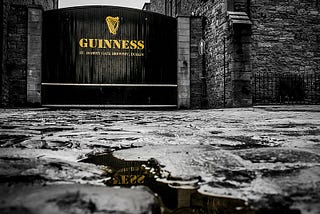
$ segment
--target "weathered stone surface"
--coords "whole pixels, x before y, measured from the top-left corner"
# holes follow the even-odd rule
[[[101,186],[79,185],[54,185],[42,186],[38,185],[28,186],[21,186],[17,185],[12,187],[1,185],[0,190],[2,193],[6,192],[7,194],[0,194],[0,212],[4,214],[15,213],[22,213],[39,214],[46,213],[50,214],[57,213],[68,214],[75,213],[79,214],[96,213],[111,213],[134,214],[149,213],[160,214],[160,206],[154,195],[145,188],[134,188],[136,189],[123,188],[119,189]]]
[[[109,192],[116,194],[116,190],[111,189],[104,193],[103,181],[110,179],[110,168],[87,163],[79,162],[87,157],[92,157],[96,154],[113,154],[119,161],[101,159],[107,166],[120,168],[136,161],[145,163],[151,160],[161,166],[160,175],[163,181],[169,183],[175,188],[192,186],[194,191],[226,198],[232,197],[245,200],[257,210],[266,213],[288,213],[292,212],[311,213],[319,213],[320,183],[320,139],[320,107],[315,106],[271,106],[255,108],[242,108],[207,110],[160,111],[96,110],[61,110],[57,111],[41,109],[0,109],[0,192],[0,198],[6,202],[0,204],[2,214],[9,209],[20,209],[17,200],[31,199],[31,192],[36,198],[47,192],[49,197],[63,198],[65,191],[59,190],[59,185],[76,183],[98,185],[92,188],[72,187],[61,187],[74,194],[78,189],[81,195],[72,194],[70,208],[77,208],[79,201],[88,204],[88,199],[92,197],[92,201],[98,208],[106,202],[98,202],[90,191],[97,191],[98,196],[110,197]],[[115,197],[137,202],[136,195],[126,196],[126,189],[119,191]],[[41,195],[35,196],[32,185],[42,184],[37,190]],[[48,204],[55,207],[58,201],[49,200]],[[164,199],[168,199],[168,193],[164,192]],[[142,199],[142,208],[147,204]],[[52,190],[48,185],[55,185]],[[120,213],[122,207],[117,207]]]

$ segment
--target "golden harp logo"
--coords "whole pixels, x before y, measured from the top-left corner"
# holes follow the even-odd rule
[[[114,35],[116,35],[119,28],[120,20],[119,22],[119,17],[113,17],[109,16],[107,17],[106,18],[106,22],[110,33]]]

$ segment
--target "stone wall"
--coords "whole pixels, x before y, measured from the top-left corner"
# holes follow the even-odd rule
[[[4,15],[4,11],[7,11],[6,4],[2,3],[1,5],[0,3],[0,10],[1,8],[0,16],[1,20],[0,25],[2,30],[0,38],[0,43],[1,41],[0,48],[0,67],[1,65],[0,72],[0,105],[1,107],[3,103],[8,103],[9,85],[8,79],[5,70],[5,63],[4,63],[7,58],[6,54],[7,52],[7,41],[6,37],[7,33],[6,27],[7,29],[7,16]]]
[[[191,108],[203,108],[207,106],[206,82],[205,79],[206,75],[204,67],[204,56],[201,52],[200,42],[202,41],[203,37],[203,17],[198,17],[192,16],[190,19],[190,58],[190,104]]]
[[[27,75],[28,39],[28,8],[35,7],[45,10],[54,9],[58,9],[58,0],[3,0],[1,6],[2,14],[1,12],[2,18],[1,25],[3,30],[1,37],[1,68],[0,79],[1,83],[0,96],[0,106],[17,106],[26,105],[27,101]]]
[[[10,84],[7,70],[6,66],[7,54],[8,52],[7,43],[8,29],[7,31],[8,17],[9,9],[10,9],[9,5],[7,1],[3,1],[1,6],[2,11],[1,16],[2,14],[2,23],[1,21],[2,27],[2,38],[1,43],[2,47],[0,51],[1,51],[1,68],[0,72],[1,78],[1,88],[0,93],[1,91],[0,98],[1,100],[0,105],[7,104],[9,103],[9,88]]]
[[[177,10],[177,15],[182,16],[190,16],[195,14],[192,14],[193,10],[199,5],[199,1],[197,0],[180,0],[180,4],[177,4],[177,8],[174,8],[174,10]],[[174,5],[176,5],[175,3]]]
[[[204,107],[203,103],[207,103],[207,107],[219,107],[227,105],[232,105],[233,98],[232,87],[231,72],[229,68],[228,62],[231,62],[231,39],[228,35],[226,0],[207,1],[199,0],[180,0],[180,9],[174,8],[173,11],[178,10],[177,16],[204,17],[204,28],[202,32],[205,43],[205,48],[204,59],[201,64],[197,63],[196,55],[198,51],[198,46],[196,43],[196,38],[191,45],[191,55],[195,59],[191,65],[191,106],[196,108],[201,106],[201,104],[196,104],[202,97],[202,107]],[[198,37],[199,31],[191,29],[191,38]],[[199,78],[202,78],[201,88],[206,91],[201,91]],[[159,10],[153,10],[155,13],[161,11]],[[158,5],[153,7],[160,7],[160,2]]]
[[[228,64],[230,60],[230,44],[228,35],[227,16],[226,4],[224,0],[219,0],[215,1],[201,1],[197,4],[193,3],[193,9],[192,13],[198,16],[203,16],[205,20],[204,30],[205,50],[205,67],[207,90],[208,107],[222,107],[228,104],[232,99],[232,90],[231,73]]]
[[[164,14],[165,14],[165,1],[167,0],[150,0],[150,11],[157,13]]]
[[[196,28],[203,25],[198,23],[191,25],[191,38],[191,90],[191,107],[197,108],[206,106],[210,108],[214,107],[237,106],[245,106],[250,105],[251,95],[251,90],[250,86],[251,77],[247,75],[248,69],[252,68],[248,65],[249,55],[249,42],[244,44],[240,42],[248,41],[247,35],[247,31],[234,32],[229,28],[227,20],[227,10],[235,10],[242,11],[246,9],[248,5],[244,0],[229,1],[229,0],[206,1],[196,0],[180,0],[179,8],[172,8],[178,11],[177,16],[185,16],[196,17],[204,17],[204,28],[202,31]],[[203,33],[203,38],[205,42],[205,47],[204,60],[196,57],[198,53],[199,36],[199,32]],[[242,53],[244,50],[245,54]]]
[[[8,48],[6,65],[7,73],[10,82],[9,85],[9,90],[10,104],[16,106],[22,106],[26,101],[26,92],[27,84],[26,80],[27,60],[27,23],[26,21],[28,16],[27,12],[27,8],[23,6],[16,5],[14,6],[10,6],[8,17],[8,27],[7,48]]]
[[[225,0],[219,0],[217,1],[206,1],[201,3],[197,6],[193,5],[193,8],[198,8],[192,13],[205,17],[206,21],[204,36],[206,43],[206,63],[205,68],[207,75],[207,85],[208,107],[233,107],[248,106],[252,105],[251,69],[250,54],[250,48],[251,42],[250,38],[251,34],[251,29],[249,24],[238,24],[231,22],[230,17],[228,18],[228,11],[246,12],[248,5],[246,0],[237,0],[233,1]]]
[[[251,0],[251,13],[253,23],[252,48],[252,53],[251,57],[254,72],[303,72],[320,71],[320,8],[318,0],[296,0],[292,1],[282,0],[275,1]]]
[[[291,1],[285,0],[272,1],[258,0],[251,0],[250,4],[250,13],[253,21],[251,54],[252,68],[254,73],[275,75],[280,74],[289,73],[297,75],[304,75],[308,78],[312,79],[308,81],[316,81],[314,73],[320,73],[320,0],[295,0]],[[318,88],[316,92],[319,99],[320,94],[319,83],[314,82],[312,85],[318,84]],[[309,90],[301,88],[302,92],[298,93],[304,93],[308,96]],[[276,90],[276,86],[271,89],[267,89],[267,91],[261,90],[264,93],[268,93],[272,90]],[[281,96],[274,94],[283,92],[273,91],[270,96]],[[285,90],[292,90],[288,88]]]
[[[314,78],[309,84],[312,89],[306,88],[304,94],[312,90],[319,98],[319,81],[315,77],[315,73],[319,73],[320,60],[319,56],[320,38],[320,0],[314,0],[281,0],[277,1],[253,0],[218,0],[214,1],[194,0],[177,0],[179,7],[172,10],[179,11],[178,16],[202,16],[205,20],[204,31],[205,47],[206,45],[204,71],[206,79],[208,103],[208,107],[235,106],[252,106],[252,96],[255,92],[254,85],[254,74],[280,73],[278,74],[291,73],[307,74],[306,79]],[[240,24],[230,25],[226,11],[245,12],[250,18],[253,26]],[[192,75],[194,71],[191,64],[191,104],[197,102],[199,89],[199,84],[195,80],[196,75],[201,74]],[[271,94],[275,94],[274,89],[266,88]],[[195,49],[195,44],[191,44],[191,50]],[[191,36],[197,31],[191,29]]]

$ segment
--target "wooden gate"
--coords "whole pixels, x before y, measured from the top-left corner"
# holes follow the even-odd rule
[[[148,105],[175,106],[177,102],[177,24],[176,19],[158,14],[128,8],[99,6],[77,7],[48,11],[44,12],[43,33],[43,62],[42,85],[42,105]]]

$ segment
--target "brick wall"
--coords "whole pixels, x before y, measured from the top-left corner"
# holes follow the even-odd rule
[[[180,0],[180,4],[177,5],[178,8],[174,8],[176,11],[177,9],[177,15],[182,16],[188,16],[192,15],[192,13],[194,9],[194,7],[198,5],[199,3],[199,1],[195,0]]]
[[[248,106],[252,105],[251,68],[250,55],[251,39],[251,30],[250,25],[238,24],[232,24],[228,18],[227,11],[231,11],[246,12],[248,5],[246,0],[237,0],[233,1],[225,0],[220,0],[216,1],[208,1],[198,4],[198,6],[192,6],[197,9],[192,12],[205,17],[206,21],[204,37],[206,41],[206,63],[205,68],[207,75],[207,85],[208,107],[233,107]]]
[[[2,21],[1,25],[3,30],[1,37],[1,69],[0,74],[1,78],[0,103],[1,106],[18,106],[25,105],[27,101],[27,60],[28,50],[27,52],[28,44],[28,8],[37,6],[44,10],[55,9],[58,7],[58,0],[3,0],[1,6],[2,14]]]
[[[228,62],[231,62],[231,38],[228,38],[227,17],[225,0],[208,1],[196,0],[180,0],[180,9],[172,8],[179,11],[178,16],[199,16],[204,17],[204,23],[203,36],[205,43],[205,48],[204,61],[201,63],[196,59],[198,46],[197,42],[199,35],[197,35],[199,32],[197,28],[194,30],[195,25],[192,26],[191,31],[191,36],[194,40],[191,39],[191,59],[194,59],[191,62],[191,106],[196,108],[201,106],[201,96],[206,96],[204,103],[207,103],[207,107],[219,107],[230,104],[233,100],[231,73]],[[153,6],[153,11],[156,12],[162,11],[154,8],[163,6],[158,1],[158,4]],[[200,77],[203,81],[201,84],[202,89],[200,89]],[[201,66],[204,67],[199,70]]]
[[[191,16],[195,9],[195,7],[199,6],[201,0],[150,0],[150,11],[158,13],[175,17],[180,16]]]
[[[191,13],[199,16],[203,16],[205,20],[204,30],[205,50],[205,66],[207,90],[208,107],[220,107],[225,105],[232,100],[232,90],[231,73],[227,62],[230,62],[230,39],[228,36],[226,9],[226,5],[224,0],[219,0],[215,1],[202,1],[193,4]]]
[[[206,76],[204,67],[204,60],[203,62],[204,56],[200,52],[200,43],[203,38],[203,21],[202,17],[190,17],[190,29],[191,33],[190,44],[190,102],[191,108],[202,108],[207,106],[206,98],[206,85],[205,76]]]
[[[320,0],[296,0],[292,1],[282,0],[275,1],[251,0],[250,11],[253,23],[253,29],[251,53],[252,68],[255,73],[262,74],[275,74],[292,73],[314,77],[314,73],[320,73]],[[268,94],[268,91],[260,91]],[[309,93],[307,91],[302,93]]]
[[[283,0],[275,1],[251,0],[251,11],[253,24],[252,47],[252,58],[253,68],[255,72],[299,72],[320,71],[320,8],[318,0],[300,0],[291,1]]]
[[[0,13],[2,17],[2,21],[1,23],[2,27],[1,42],[2,47],[0,51],[1,51],[1,68],[0,73],[1,79],[1,83],[0,88],[1,86],[0,94],[0,106],[3,106],[4,104],[8,104],[9,100],[9,82],[7,73],[6,69],[7,51],[7,27],[8,17],[7,13],[9,12],[9,5],[5,2],[3,2],[1,6],[2,12],[3,13]]]
[[[229,6],[226,0],[209,1],[193,0],[177,0],[178,4],[173,3],[173,14],[179,16],[191,16],[191,41],[190,45],[191,54],[190,69],[191,73],[190,77],[191,85],[191,107],[195,108],[204,107],[207,103],[207,107],[235,106],[244,105],[241,100],[250,97],[246,90],[251,90],[245,85],[249,82],[244,83],[242,79],[244,75],[238,75],[233,72],[239,72],[242,67],[248,68],[249,66],[239,65],[247,60],[243,58],[241,63],[236,50],[248,50],[247,46],[242,46],[236,41],[243,40],[243,38],[234,39],[228,28],[227,19],[227,7],[237,8],[237,10],[244,10],[248,6],[244,0],[229,1]],[[199,32],[203,33],[202,37],[205,39],[205,53],[203,57],[198,57],[198,46],[200,38]],[[198,23],[192,24],[192,17],[202,16],[205,20],[204,30],[200,30],[198,27],[203,25]],[[236,91],[237,93],[245,91],[248,95],[244,96],[234,93]],[[157,7],[161,7],[161,3],[158,3]]]
[[[7,46],[8,50],[7,55],[7,64],[6,62],[7,73],[10,82],[9,86],[10,104],[14,106],[19,106],[23,105],[26,101],[26,89],[27,85],[26,81],[27,59],[27,25],[26,21],[28,16],[27,15],[27,8],[22,6],[10,6],[8,22],[8,29]]]
[[[193,16],[203,16],[205,20],[204,32],[204,36],[206,46],[205,57],[205,66],[208,100],[209,107],[232,106],[247,106],[252,104],[252,94],[254,93],[253,80],[253,74],[260,73],[306,73],[311,78],[315,77],[315,73],[319,73],[320,60],[319,56],[320,42],[320,0],[295,0],[291,1],[285,0],[274,1],[254,0],[218,0],[214,1],[192,0],[180,0],[180,9],[173,8],[181,12],[177,15]],[[253,22],[252,28],[248,25],[236,25],[232,26],[228,25],[226,11],[233,11],[246,12]],[[195,82],[191,84],[191,96],[192,102],[196,103],[199,83]],[[191,70],[191,78],[194,82],[196,75],[193,75]],[[191,29],[191,38],[196,31]],[[190,44],[195,47],[196,44]]]
[[[2,72],[4,68],[3,67],[3,54],[0,54],[0,63],[1,61],[0,68],[0,105],[1,107],[2,99],[2,87],[3,89],[2,85],[3,81],[2,82],[3,78],[3,72]],[[1,1],[0,8],[0,20],[2,20],[0,23],[0,29],[3,29],[3,3]],[[0,49],[2,52],[3,48],[3,34],[1,31],[0,36]]]

